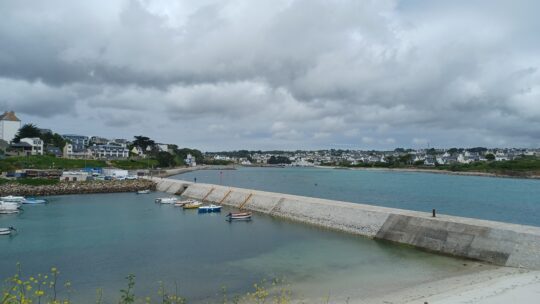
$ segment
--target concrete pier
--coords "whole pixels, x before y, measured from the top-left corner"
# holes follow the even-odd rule
[[[420,248],[438,253],[479,260],[503,266],[520,267],[532,269],[540,269],[540,227],[527,226],[437,214],[436,218],[432,216],[432,212],[420,212],[338,201],[268,192],[207,184],[193,183],[179,180],[154,178],[157,185],[157,190],[201,200],[245,209],[315,225],[373,238],[387,240]]]

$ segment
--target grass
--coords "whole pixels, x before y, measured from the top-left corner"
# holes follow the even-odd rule
[[[0,304],[31,304],[36,303],[59,304],[68,304],[75,303],[72,299],[73,290],[70,281],[60,281],[60,272],[56,267],[52,267],[49,273],[45,274],[39,274],[27,277],[23,276],[20,264],[17,262],[17,272],[12,276],[4,280],[4,285],[1,291],[0,300]],[[221,299],[214,303],[232,304],[235,303],[254,303],[261,304],[265,303],[284,304],[291,303],[292,295],[289,286],[284,284],[282,280],[273,280],[270,282],[263,281],[253,285],[253,290],[247,294],[232,296],[228,295],[225,286],[221,291]],[[153,299],[148,296],[144,297],[136,296],[135,291],[135,276],[131,274],[125,278],[127,282],[127,286],[119,291],[119,304],[140,303],[183,304],[188,303],[187,299],[178,294],[178,288],[177,283],[175,290],[167,290],[162,282],[161,282],[157,293],[158,297]],[[96,298],[95,303],[100,304],[104,303],[102,289],[96,290]],[[329,298],[321,302],[324,303],[329,303]]]
[[[158,166],[158,161],[154,159],[137,160],[133,159],[128,159],[130,160],[115,160],[111,161],[111,163],[114,167],[127,170],[144,169],[146,169],[154,167],[154,168]]]
[[[32,178],[12,179],[14,180],[8,179],[0,178],[0,185],[11,183],[14,184],[18,184],[35,186],[48,185],[55,185],[59,183],[59,179],[54,179],[36,178]]]
[[[71,159],[57,158],[53,156],[41,156],[35,155],[33,156],[28,156],[10,157],[0,160],[0,171],[5,172],[13,171],[19,169],[75,169],[87,167],[104,167],[107,165],[105,161],[99,160],[89,160]]]

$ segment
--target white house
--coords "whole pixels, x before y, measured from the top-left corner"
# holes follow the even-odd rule
[[[0,116],[0,138],[7,142],[11,142],[14,138],[21,127],[21,121],[18,119],[13,111],[6,112]]]
[[[34,155],[43,155],[43,141],[39,138],[35,137],[37,138],[23,138],[19,140],[22,142],[24,142],[32,146],[32,149],[31,154]]]
[[[196,166],[196,161],[195,157],[194,157],[190,154],[188,154],[185,160],[184,160],[186,164],[186,165],[194,167]]]

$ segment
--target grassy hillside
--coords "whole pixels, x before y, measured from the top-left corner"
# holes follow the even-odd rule
[[[158,166],[158,161],[154,159],[138,160],[131,159],[129,160],[114,160],[110,162],[114,167],[127,170],[143,169],[154,168]]]
[[[4,172],[8,171],[12,171],[16,169],[49,169],[53,168],[58,169],[72,169],[88,167],[103,167],[107,166],[106,161],[96,160],[85,160],[69,159],[57,158],[53,156],[30,156],[26,157],[22,156],[20,157],[11,157],[0,160],[0,171]]]

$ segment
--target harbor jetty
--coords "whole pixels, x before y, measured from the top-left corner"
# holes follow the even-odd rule
[[[38,186],[13,183],[9,183],[0,185],[0,196],[12,195],[27,196],[45,196],[54,195],[77,194],[103,193],[126,192],[134,192],[146,189],[155,190],[156,185],[153,181],[146,179],[139,179],[137,180],[126,180],[104,181],[70,182],[62,182],[52,185],[42,185]]]
[[[376,239],[385,240],[408,245],[436,253],[483,261],[497,265],[540,270],[540,227],[528,226],[438,214],[432,211],[421,212],[354,203],[285,194],[207,184],[195,183],[173,179],[153,178],[157,190],[209,202],[262,213]]]

